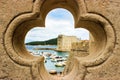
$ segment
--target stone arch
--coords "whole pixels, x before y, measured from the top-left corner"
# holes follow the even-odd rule
[[[114,37],[114,32],[112,28],[112,27],[107,20],[100,16],[95,14],[91,14],[86,12],[86,7],[83,0],[70,0],[72,1],[66,0],[44,0],[43,2],[40,0],[35,0],[33,7],[33,12],[25,14],[20,15],[15,18],[9,25],[4,36],[4,40],[5,48],[8,54],[13,61],[18,64],[22,66],[26,66],[31,68],[31,72],[34,80],[55,80],[54,77],[52,77],[47,73],[43,64],[44,57],[37,57],[33,56],[28,53],[23,45],[24,45],[24,39],[27,32],[32,28],[36,26],[43,26],[44,24],[45,18],[48,12],[53,9],[58,7],[67,9],[68,10],[72,13],[75,19],[75,26],[82,26],[87,29],[91,32],[95,40],[95,44],[97,47],[96,50],[95,51],[91,51],[91,55],[88,56],[80,59],[77,57],[75,57],[73,62],[75,62],[75,63],[71,72],[63,77],[62,76],[62,80],[84,80],[84,78],[86,74],[86,68],[89,67],[95,66],[100,64],[107,60],[110,55],[111,52],[114,47],[115,38]],[[101,46],[98,46],[98,42],[99,44],[101,39],[102,41]],[[96,52],[97,53],[96,55],[92,54]],[[87,22],[90,25],[86,25]],[[99,35],[100,33],[104,36]],[[97,49],[98,47],[100,48],[98,49]],[[93,31],[96,30],[98,31]],[[71,7],[72,6],[74,7]],[[93,26],[90,26],[91,25]],[[98,27],[95,27],[96,26]]]

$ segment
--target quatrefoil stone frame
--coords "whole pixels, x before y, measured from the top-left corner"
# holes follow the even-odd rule
[[[73,63],[75,63],[72,70],[69,74],[67,74],[62,77],[61,76],[61,80],[84,80],[84,78],[87,72],[86,69],[89,67],[97,66],[103,63],[108,59],[111,54],[113,49],[114,49],[115,37],[114,29],[113,28],[108,20],[104,17],[98,14],[92,13],[88,13],[86,9],[86,5],[85,5],[83,0],[78,0],[78,2],[75,1],[77,0],[70,0],[76,3],[74,4],[78,4],[78,9],[76,8],[74,9],[77,9],[75,13],[74,11],[76,10],[72,10],[64,6],[65,3],[59,1],[56,6],[51,5],[51,10],[60,6],[58,5],[61,3],[60,7],[65,8],[71,11],[75,19],[75,26],[77,26],[85,28],[89,30],[95,39],[96,41],[96,45],[97,47],[95,51],[93,52],[88,56],[81,58],[77,57],[73,57]],[[14,63],[18,64],[21,66],[23,66],[30,67],[31,73],[34,80],[56,80],[50,75],[49,75],[44,66],[44,58],[42,57],[36,57],[30,54],[25,48],[24,43],[24,39],[27,32],[32,28],[36,26],[44,26],[45,15],[43,13],[47,14],[47,12],[45,13],[44,6],[46,6],[47,3],[50,3],[49,0],[46,0],[46,2],[42,2],[41,0],[35,0],[33,4],[33,11],[29,13],[24,13],[17,16],[12,20],[10,24],[9,24],[4,36],[4,43],[6,51],[7,52],[9,57],[14,61]],[[57,2],[58,1],[54,0],[53,2]],[[98,26],[96,27],[90,27],[92,26]],[[96,32],[94,31],[97,30]],[[101,43],[100,45],[98,44]]]

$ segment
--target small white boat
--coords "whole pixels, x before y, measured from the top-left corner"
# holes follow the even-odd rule
[[[51,62],[57,62],[57,60],[53,58],[52,60],[51,58]]]
[[[54,66],[59,67],[64,67],[66,65],[62,62],[59,62],[54,64],[56,65]]]

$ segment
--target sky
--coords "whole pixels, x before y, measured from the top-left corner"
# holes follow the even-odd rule
[[[75,36],[80,39],[84,40],[88,40],[89,38],[89,31],[83,28],[74,28],[74,20],[73,16],[68,10],[60,8],[56,8],[58,9],[51,10],[47,15],[45,21],[45,27],[36,26],[36,27],[30,30],[27,34],[25,38],[25,43],[35,41],[43,41],[58,37],[58,35],[62,34],[64,35],[71,36]]]

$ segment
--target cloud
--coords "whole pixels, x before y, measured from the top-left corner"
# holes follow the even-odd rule
[[[58,37],[59,34],[70,35],[77,36],[78,38],[85,39],[89,39],[89,31],[86,30],[82,28],[74,29],[74,19],[71,13],[64,9],[54,9],[56,10],[52,10],[51,13],[50,11],[46,18],[46,19],[45,23],[46,21],[45,27],[37,27],[30,30],[27,34],[25,40],[25,44],[26,42],[37,41],[42,41],[47,40],[49,39]]]

